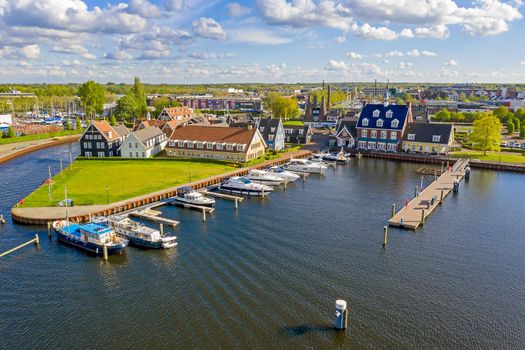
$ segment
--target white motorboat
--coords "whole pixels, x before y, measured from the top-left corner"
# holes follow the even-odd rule
[[[286,170],[279,166],[273,166],[268,169],[268,172],[280,177],[286,181],[289,182],[295,181],[300,178],[300,176],[292,172]]]
[[[218,188],[219,190],[224,192],[235,193],[243,195],[256,196],[263,196],[273,191],[273,188],[269,186],[257,183],[255,183],[250,180],[243,177],[234,176],[226,180],[224,180]]]
[[[313,162],[309,160],[303,159],[291,159],[289,163],[284,166],[285,169],[289,171],[303,173],[312,173],[323,174],[327,170],[327,166],[322,163]]]
[[[211,207],[215,205],[215,199],[204,196],[202,193],[196,191],[192,188],[188,186],[189,187],[184,187],[180,189],[178,194],[174,199],[174,204],[179,205],[183,205],[187,204],[199,206]]]
[[[254,182],[270,186],[277,186],[285,182],[285,180],[281,177],[275,175],[266,171],[254,169],[249,171],[249,172],[245,177],[245,178]]]
[[[325,155],[322,159],[325,161],[330,162],[334,162],[340,164],[347,164],[350,160],[350,159],[341,149],[341,151],[337,153],[333,153]]]

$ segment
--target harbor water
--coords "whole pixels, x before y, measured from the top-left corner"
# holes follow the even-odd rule
[[[312,175],[266,197],[245,199],[235,211],[233,202],[218,199],[215,213],[208,215],[205,224],[199,212],[173,207],[160,208],[164,216],[181,221],[178,228],[164,230],[178,236],[178,245],[175,249],[147,251],[129,247],[123,255],[113,256],[106,262],[48,238],[45,227],[13,225],[9,213],[10,207],[29,193],[46,178],[48,164],[58,171],[60,157],[67,163],[70,150],[78,154],[77,145],[64,145],[23,156],[0,166],[2,193],[0,210],[9,223],[0,226],[0,252],[29,240],[38,232],[41,238],[40,247],[29,246],[0,260],[0,349],[119,349],[124,348],[229,349],[238,348],[261,349],[452,349],[465,348],[488,349],[519,349],[525,345],[525,239],[523,209],[525,194],[525,175],[473,169],[470,181],[461,183],[458,195],[452,193],[417,232],[390,228],[386,250],[382,248],[383,228],[389,217],[392,203],[402,206],[422,180],[415,172],[419,165],[372,159],[352,160],[351,165],[328,169],[326,176]],[[348,330],[334,331],[334,301],[345,299],[349,309]]]

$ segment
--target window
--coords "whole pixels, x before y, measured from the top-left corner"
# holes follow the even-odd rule
[[[442,135],[433,135],[432,137],[432,141],[435,142],[440,142],[441,136]]]
[[[245,146],[246,145],[237,145],[237,151],[243,151]]]
[[[231,151],[233,151],[233,144],[226,144],[226,150]]]
[[[362,121],[362,125],[364,126],[368,126],[368,119],[366,118],[365,117]]]
[[[367,130],[362,130],[361,133],[362,138],[363,137],[367,137],[368,135],[368,134]]]
[[[218,143],[216,146],[217,151],[218,150],[222,150],[223,148],[223,144],[222,143]]]
[[[145,154],[146,153],[142,152],[142,158],[145,158]]]
[[[133,153],[131,152],[129,152],[129,157],[132,158],[133,157]]]
[[[383,127],[383,121],[382,119],[378,119],[378,120],[376,124],[377,127]]]
[[[303,135],[303,131],[305,131],[303,129],[299,129],[299,135]]]
[[[392,118],[393,114],[394,113],[390,110],[389,109],[386,113],[386,118]]]
[[[184,141],[179,141],[178,143],[178,147],[182,147],[180,148],[184,147]]]
[[[203,143],[201,142],[197,142],[197,148],[198,148],[202,149],[203,147]]]
[[[105,156],[104,152],[98,152],[98,155],[96,156],[100,157],[104,157]]]
[[[189,148],[193,148],[194,144],[194,141],[190,141],[189,143],[188,141],[187,147]]]
[[[270,131],[271,133],[275,133],[275,127],[271,127]]]
[[[415,134],[408,134],[407,137],[407,139],[412,141],[415,140]]]
[[[286,130],[285,128],[285,133],[287,134],[291,134],[293,132],[292,129],[287,128]]]
[[[89,145],[89,143],[87,142],[83,142],[83,146],[86,150],[86,148],[90,148]]]
[[[139,156],[139,152],[136,152],[135,154],[138,159]]]
[[[261,127],[259,128],[260,132],[264,132],[265,127]]]
[[[371,138],[377,138],[377,132],[376,130],[372,130],[371,133]]]
[[[387,137],[387,132],[385,131],[381,131],[381,139],[386,139]]]
[[[206,145],[207,147],[205,148],[209,149],[213,149],[213,143],[207,143]]]
[[[88,140],[90,140],[91,139],[91,135],[86,135],[85,139]]]
[[[396,140],[397,138],[397,132],[391,132],[391,140]]]
[[[274,135],[273,134],[269,134],[268,137],[268,141],[273,141],[274,139]]]
[[[373,113],[373,117],[376,118],[378,118],[380,114],[380,111],[379,110],[375,110]]]
[[[92,152],[85,152],[85,156],[87,157],[91,157],[92,156]]]
[[[135,148],[138,148],[138,143],[135,143]]]
[[[132,148],[132,143],[129,143],[129,148]]]
[[[397,128],[399,125],[399,121],[396,119],[394,119],[391,124],[392,128]]]
[[[358,144],[358,148],[366,148],[366,141],[359,141]]]

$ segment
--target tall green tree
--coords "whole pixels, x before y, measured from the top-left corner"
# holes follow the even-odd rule
[[[7,132],[3,135],[7,138],[14,138],[16,135],[14,128],[11,126],[9,126]]]
[[[445,108],[444,108],[435,115],[437,116],[435,116],[437,120],[447,122],[445,121],[449,121],[451,117],[451,113]]]
[[[473,144],[475,148],[484,151],[485,156],[487,151],[496,151],[500,149],[501,135],[502,125],[499,119],[492,114],[488,113],[483,117],[475,121],[473,130],[470,134],[469,139]]]
[[[515,130],[519,131],[521,128],[521,123],[519,119],[518,118],[514,118],[513,121],[514,126],[515,124]]]
[[[141,115],[146,115],[147,111],[146,95],[145,92],[144,87],[139,78],[140,77],[135,77],[132,92],[136,100],[137,108],[137,112]]]
[[[520,138],[525,138],[525,125],[523,125],[522,127],[521,125],[520,132]]]
[[[160,97],[151,101],[151,106],[155,108],[154,113],[153,111],[152,116],[153,118],[157,118],[165,107],[175,107],[180,106],[180,102],[173,100],[171,100],[165,97]]]
[[[505,106],[500,106],[493,111],[494,116],[498,118],[501,122],[505,122],[506,121],[508,117],[509,111]]]
[[[136,99],[134,95],[130,93],[128,93],[120,99],[117,103],[115,114],[120,121],[130,121],[138,115],[138,108]]]
[[[86,115],[89,119],[93,119],[97,113],[100,114],[103,110],[103,106],[105,102],[105,89],[99,84],[91,80],[82,84],[79,89],[78,94],[81,100]]]
[[[509,120],[507,123],[507,129],[508,135],[512,135],[514,133],[515,129],[515,125],[512,120]]]
[[[79,130],[83,127],[82,126],[81,122],[80,117],[77,116],[75,120],[76,128],[78,130]]]

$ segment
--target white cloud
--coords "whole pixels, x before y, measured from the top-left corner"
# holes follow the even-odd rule
[[[432,38],[444,39],[448,37],[449,37],[449,31],[446,25],[440,24],[442,25],[438,25],[430,27],[419,27],[414,29],[415,35],[415,36],[425,38],[425,37]]]
[[[157,18],[162,16],[162,14],[158,7],[147,0],[129,0],[128,12],[130,13],[137,14],[144,18]]]
[[[128,54],[125,50],[118,50],[118,49],[113,52],[108,52],[104,54],[103,58],[108,59],[117,60],[119,61],[132,59],[132,56]]]
[[[326,67],[324,68],[330,71],[344,71],[348,69],[349,68],[347,64],[344,61],[330,60]]]
[[[73,59],[75,60],[62,60],[61,63],[62,65],[67,66],[79,66],[83,64],[77,59]]]
[[[241,17],[250,14],[251,10],[250,8],[240,5],[242,4],[234,3],[227,3],[226,6],[229,16],[234,17]]]
[[[412,50],[407,52],[406,55],[409,56],[417,57],[421,56],[430,57],[434,57],[438,55],[434,52],[425,50],[421,51],[417,50],[418,49],[414,49]]]
[[[76,43],[70,44],[65,43],[61,43],[61,44],[53,46],[51,49],[51,52],[67,54],[77,54],[88,60],[96,60],[96,56],[89,52],[85,47],[81,45]]]
[[[413,67],[413,63],[409,62],[400,62],[396,67],[400,69],[406,69],[411,68]]]
[[[450,60],[445,62],[444,65],[447,66],[457,66],[459,65],[457,61],[453,59]]]
[[[232,40],[238,42],[255,44],[262,45],[281,45],[291,43],[292,39],[281,34],[275,33],[269,30],[257,28],[243,28],[236,30],[230,30],[230,36]]]
[[[520,64],[525,65],[525,61],[521,61]]]
[[[341,44],[345,42],[346,42],[346,36],[342,35],[343,36],[339,36],[335,37],[335,40],[337,44]]]
[[[197,20],[193,21],[192,26],[192,30],[194,34],[200,37],[217,40],[225,40],[227,36],[224,30],[220,24],[213,19],[209,18],[202,17]]]
[[[354,59],[359,60],[364,58],[364,55],[359,53],[353,52],[348,52],[347,51],[346,56],[352,59]]]
[[[351,27],[355,34],[366,39],[379,40],[393,40],[398,38],[398,34],[394,31],[386,27],[374,27],[366,23],[359,27],[356,23]]]
[[[40,55],[40,48],[38,45],[34,44],[32,45],[27,45],[19,49],[21,56],[22,56],[28,59],[35,59],[39,57]]]
[[[222,54],[211,52],[203,51],[205,52],[193,52],[187,56],[190,58],[204,60],[222,59],[229,58],[235,56],[231,53]]]
[[[398,50],[394,50],[384,53],[379,53],[374,55],[379,58],[386,57],[402,57],[406,56],[417,57],[433,57],[437,56],[437,53],[433,52],[434,51],[424,50],[413,49],[411,50],[406,52],[402,52]]]

